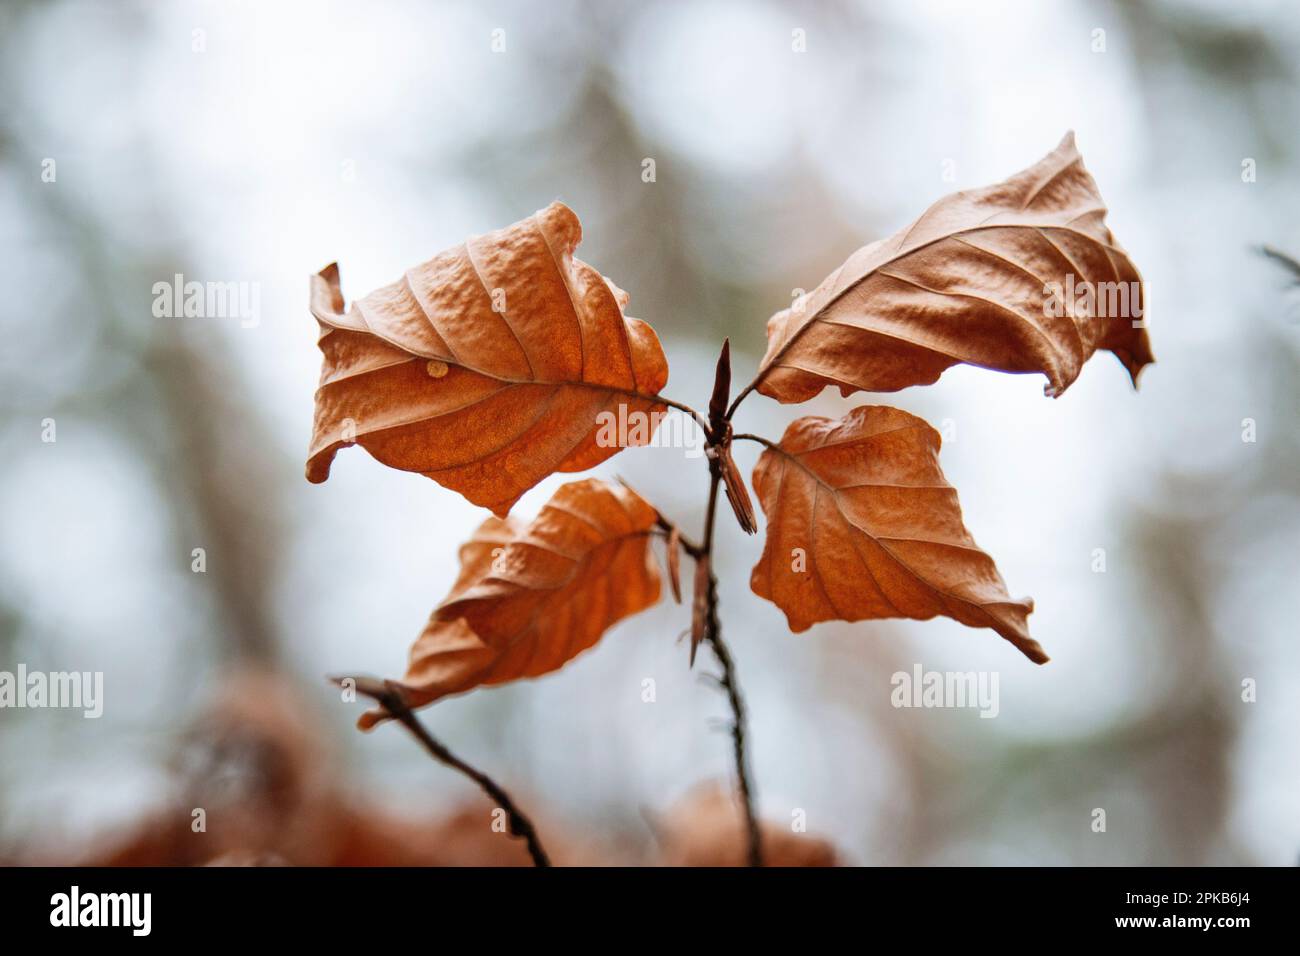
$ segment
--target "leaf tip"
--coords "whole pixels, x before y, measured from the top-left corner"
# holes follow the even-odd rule
[[[507,501],[490,503],[475,501],[466,494],[466,499],[471,501],[471,503],[480,505],[487,508],[497,518],[503,520],[507,519],[512,508],[518,501],[520,496],[516,496]]]
[[[726,338],[721,348],[715,371],[715,380],[709,406],[709,417],[710,427],[715,433],[714,440],[720,440],[720,436],[726,431],[726,410],[731,388],[731,370],[729,338]]]
[[[583,239],[583,230],[579,217],[566,203],[557,199],[535,214],[534,218],[550,225],[557,230],[566,251],[571,255]]]
[[[335,449],[330,448],[318,453],[308,458],[305,467],[305,477],[310,483],[317,484],[324,483],[329,477]]]
[[[1051,660],[1042,647],[1038,642],[1032,639],[1024,639],[1016,643],[1018,649],[1035,664],[1042,665],[1047,663]]]
[[[309,309],[318,321],[329,323],[331,319],[344,311],[344,300],[341,288],[341,277],[338,262],[332,262],[309,278]]]

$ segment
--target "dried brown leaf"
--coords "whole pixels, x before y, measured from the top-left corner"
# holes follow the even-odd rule
[[[449,595],[434,611],[424,631],[415,642],[406,676],[398,684],[412,707],[423,706],[449,694],[553,672],[596,643],[613,624],[656,603],[660,595],[660,578],[649,543],[658,516],[651,506],[627,487],[590,479],[563,485],[531,523],[490,517],[461,549],[462,570]],[[382,712],[371,711],[359,723],[365,729],[384,719]]]
[[[646,414],[646,430],[627,429],[626,445],[648,443],[664,406],[654,400],[669,376],[666,361],[655,333],[646,323],[622,314],[628,296],[573,254],[582,234],[576,214],[558,201],[527,219],[442,252],[390,284],[354,302],[345,314],[337,267],[332,264],[312,279],[311,308],[319,323],[323,364],[306,475],[313,482],[325,481],[338,448],[357,442],[385,465],[422,474],[503,516],[523,493],[551,473],[584,471],[620,451],[619,443],[597,442],[601,413]]]
[[[972,627],[990,627],[1038,664],[1048,657],[1028,631],[1027,617],[1034,607],[1030,599],[1012,600],[992,559],[978,548],[963,523],[956,491],[944,478],[938,462],[940,435],[920,418],[889,406],[862,406],[838,420],[806,416],[789,425],[780,444],[763,452],[754,470],[754,484],[768,524],[763,553],[751,576],[751,589],[785,611],[792,631],[800,632],[820,621],[947,616]]]
[[[768,348],[755,383],[757,390],[784,403],[802,402],[833,384],[846,396],[857,390],[887,392],[932,383],[951,365],[962,363],[1013,373],[1041,372],[1048,378],[1047,395],[1058,396],[1077,378],[1085,361],[1101,348],[1112,351],[1127,369],[1135,386],[1142,367],[1154,361],[1145,329],[1133,324],[1143,313],[1141,276],[1105,225],[1106,208],[1070,134],[1042,161],[1001,183],[944,197],[913,223],[890,238],[862,247],[806,297],[768,320]]]

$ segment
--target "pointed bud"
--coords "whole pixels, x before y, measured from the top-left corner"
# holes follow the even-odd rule
[[[709,405],[709,417],[710,427],[714,432],[714,440],[718,442],[725,431],[725,416],[731,388],[731,372],[729,338],[725,340],[717,363],[713,393]]]

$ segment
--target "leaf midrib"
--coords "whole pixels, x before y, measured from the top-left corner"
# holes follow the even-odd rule
[[[868,272],[839,291],[821,308],[807,319],[770,358],[765,360],[754,382],[755,388],[765,380],[769,373],[809,328],[823,318],[824,314],[846,295],[885,267],[904,258],[935,244],[986,231],[1009,228],[1029,228],[1039,230],[1046,228],[1062,230],[1081,237],[1104,250],[1116,252],[1122,252],[1109,243],[1105,243],[1086,233],[1068,226],[1048,223],[1003,223],[988,225],[982,223],[976,226],[948,233],[900,252],[874,267]],[[926,349],[930,346],[918,346]]]

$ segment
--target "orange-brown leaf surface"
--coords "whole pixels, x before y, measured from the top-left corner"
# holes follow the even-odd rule
[[[639,412],[649,416],[648,429],[628,429],[627,444],[648,443],[663,406],[654,400],[669,374],[656,333],[646,323],[622,314],[628,296],[572,254],[582,236],[577,215],[558,201],[521,222],[463,243],[406,272],[401,279],[353,302],[346,314],[336,265],[311,278],[311,309],[320,326],[319,345],[324,356],[306,475],[312,482],[325,481],[338,448],[356,442],[385,465],[421,473],[503,516],[523,493],[551,473],[586,470],[620,451],[618,443],[598,442],[601,413]]]
[[[820,621],[947,616],[970,626],[991,628],[1038,664],[1048,657],[1028,632],[1027,617],[1034,607],[1030,599],[1012,600],[992,559],[978,547],[963,523],[956,491],[944,478],[938,462],[940,435],[920,418],[889,406],[862,406],[836,421],[820,417],[802,417],[788,427],[779,445],[763,452],[754,471],[754,484],[768,523],[763,553],[751,576],[751,589],[785,611],[792,631],[800,632]]]
[[[1133,324],[1142,314],[1141,277],[1104,222],[1106,211],[1092,176],[1086,171],[1071,132],[1045,159],[1002,183],[945,197],[893,237],[862,247],[808,295],[768,321],[768,348],[755,381],[757,390],[784,403],[805,401],[833,384],[846,396],[857,390],[886,392],[934,382],[947,367],[961,363],[1014,373],[1040,372],[1048,378],[1047,394],[1058,396],[1077,378],[1085,361],[1100,349],[1112,350],[1128,371],[1135,386],[1140,370],[1153,359],[1145,329]]]
[[[615,623],[654,604],[660,596],[660,576],[649,544],[658,513],[629,488],[590,479],[563,485],[531,523],[490,517],[461,549],[462,570],[448,597],[437,607],[412,649],[409,668],[399,685],[413,708],[479,686],[539,676],[556,670],[594,644]],[[362,728],[372,726],[384,717],[373,710],[361,718]]]

